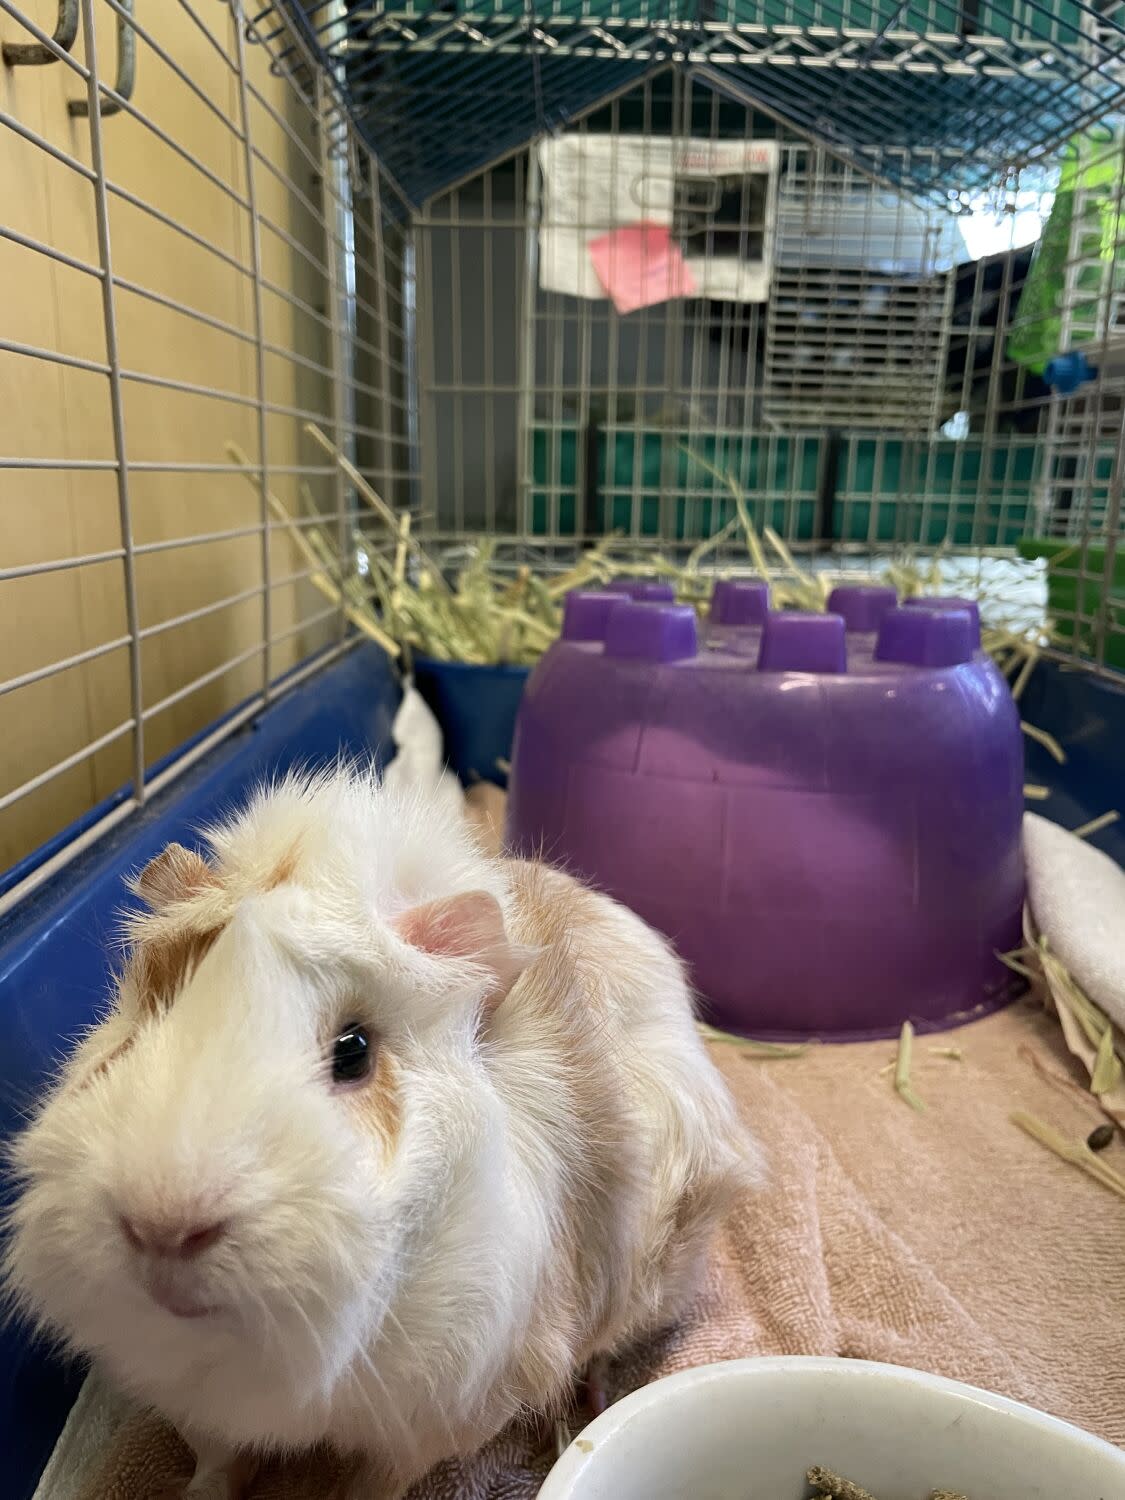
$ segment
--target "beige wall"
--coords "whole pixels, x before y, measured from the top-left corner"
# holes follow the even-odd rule
[[[238,81],[179,3],[139,5],[139,19],[217,106],[217,118],[140,38],[134,105],[220,179],[245,195],[242,146],[225,121],[239,122]],[[123,650],[0,697],[0,795],[107,733],[129,717],[129,652]],[[125,633],[123,565],[112,562],[0,583],[0,680],[31,671]],[[111,460],[114,455],[107,377],[0,351],[0,455],[70,460]],[[120,547],[115,473],[0,469],[0,568]],[[113,180],[248,266],[250,222],[238,204],[136,120],[121,112],[103,123],[107,174]],[[245,330],[253,331],[252,282],[221,260],[117,197],[109,198],[114,273]],[[96,279],[0,238],[0,337],[101,362],[106,358],[101,293]],[[119,288],[115,296],[122,367],[255,396],[254,347]],[[0,124],[0,222],[89,263],[98,259],[92,184]],[[256,412],[249,406],[125,382],[124,415],[130,462],[224,463],[228,438],[257,455]],[[231,474],[155,474],[132,469],[128,476],[136,544],[254,525],[259,498],[243,477]],[[261,579],[260,538],[250,536],[138,558],[136,568],[141,626],[149,626],[256,585]],[[129,778],[132,749],[127,735],[0,813],[0,869],[5,867]],[[262,602],[257,597],[147,640],[142,651],[144,699],[150,706],[261,639]],[[0,109],[79,161],[89,163],[88,122],[68,116],[66,99],[81,96],[85,83],[60,63],[44,67],[0,68]],[[262,658],[253,657],[147,722],[146,759],[150,764],[260,686]],[[320,260],[325,260],[324,234],[292,189],[258,166],[259,209]],[[265,276],[322,309],[328,301],[322,275],[300,254],[264,227],[262,251]],[[266,337],[324,365],[331,359],[326,330],[315,319],[266,293]],[[331,411],[328,381],[288,359],[267,358],[267,397],[276,404]],[[265,156],[315,202],[319,189],[309,163],[262,107],[252,105],[252,135]],[[271,76],[263,49],[247,48],[248,73],[255,85],[316,154],[308,113],[285,81]],[[322,462],[293,417],[268,418],[268,448],[274,465]],[[326,607],[308,582],[274,589],[273,629],[278,632]],[[274,648],[275,673],[335,638],[335,621],[302,629]],[[98,4],[98,51],[102,73],[111,74],[115,59],[113,12]],[[305,566],[288,537],[274,533],[270,554],[275,578]],[[199,16],[235,55],[228,10],[196,0]],[[274,475],[271,487],[295,513],[300,505],[297,476]],[[34,20],[50,30],[56,0],[24,0]],[[335,505],[332,483],[315,480],[315,503]],[[0,15],[0,39],[24,40],[16,23]]]

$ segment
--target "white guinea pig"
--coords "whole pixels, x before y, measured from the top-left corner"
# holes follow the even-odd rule
[[[130,947],[111,1014],[86,1038],[14,1152],[21,1188],[11,1219],[5,1276],[21,1307],[74,1350],[93,1356],[125,1390],[167,1415],[203,1455],[188,1494],[234,1494],[232,1455],[287,1451],[319,1442],[366,1456],[364,1496],[396,1497],[440,1458],[472,1452],[521,1412],[557,1409],[583,1366],[672,1321],[690,1293],[710,1234],[735,1193],[756,1179],[757,1156],[699,1039],[682,970],[666,944],[631,913],[552,869],[485,856],[448,804],[381,788],[374,774],[340,771],[274,786],[208,835],[209,859],[173,844],[146,868],[135,885],[148,910],[130,919]]]

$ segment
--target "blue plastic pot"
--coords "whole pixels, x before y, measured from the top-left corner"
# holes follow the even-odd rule
[[[416,687],[434,714],[443,732],[447,762],[465,786],[481,779],[505,788],[508,776],[497,762],[509,763],[517,712],[531,668],[512,665],[484,666],[417,657],[414,664]]]

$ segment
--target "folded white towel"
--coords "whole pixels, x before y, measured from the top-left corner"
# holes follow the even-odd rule
[[[1125,871],[1106,855],[1044,817],[1026,813],[1023,832],[1028,888],[1028,905],[1037,930],[1045,936],[1050,947],[1085,993],[1120,1029],[1125,1030]]]

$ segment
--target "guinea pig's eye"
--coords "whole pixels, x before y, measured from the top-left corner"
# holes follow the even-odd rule
[[[332,1051],[332,1076],[335,1083],[351,1083],[363,1080],[370,1074],[375,1049],[366,1029],[358,1023],[349,1023],[334,1040]]]

